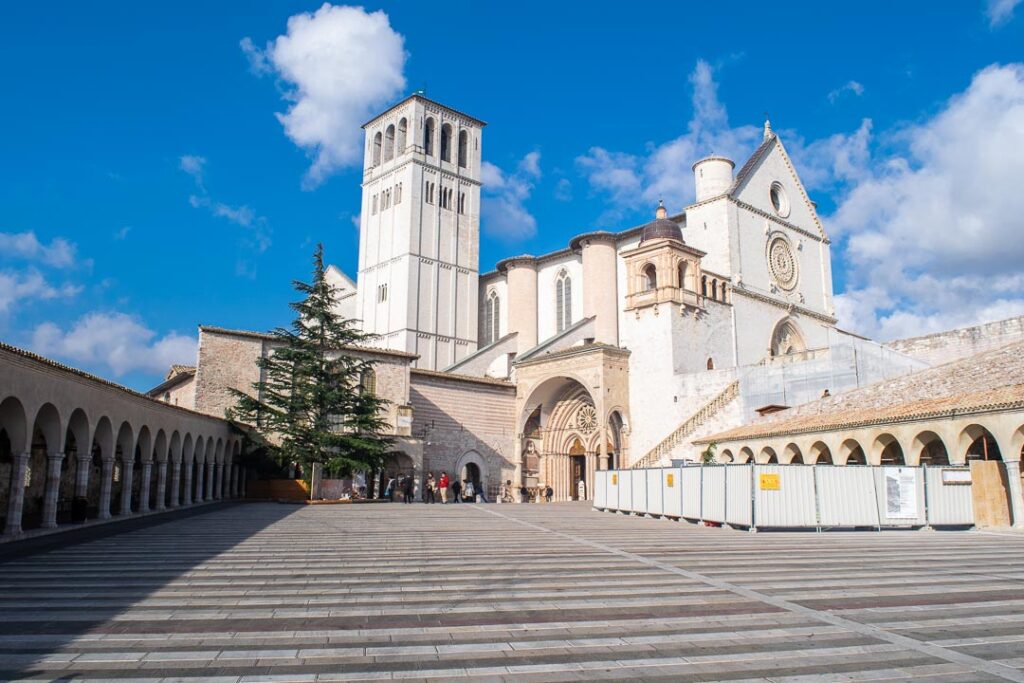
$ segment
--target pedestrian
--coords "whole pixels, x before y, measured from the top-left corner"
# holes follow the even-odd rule
[[[436,484],[433,473],[429,471],[426,481],[426,486],[424,498],[424,503],[434,503],[435,501],[434,492]]]
[[[524,485],[520,487],[520,501],[525,503],[529,502],[529,489]]]
[[[387,483],[385,489],[381,495],[381,499],[385,499],[385,498],[393,500],[393,488],[395,481],[394,477],[388,475]]]
[[[413,502],[414,486],[414,479],[411,475],[407,475],[403,481],[403,487],[404,501],[407,505]]]
[[[551,504],[553,497],[553,489],[549,484],[545,489],[545,497],[547,502]]]
[[[586,486],[585,481],[581,479],[578,483],[578,489],[577,493],[578,495],[577,500],[586,500]]]
[[[456,480],[451,483],[451,487],[453,495],[453,502],[458,503],[462,502],[460,494],[462,490],[462,483],[458,480]]]
[[[448,494],[449,478],[446,472],[442,471],[438,484],[439,491],[441,496],[442,504],[447,504],[448,500]]]
[[[464,494],[464,499],[466,499],[470,502],[475,502],[476,498],[476,493],[474,484],[472,480],[466,480],[463,488]]]

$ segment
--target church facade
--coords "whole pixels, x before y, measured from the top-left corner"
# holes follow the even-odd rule
[[[479,273],[482,121],[415,93],[366,124],[357,280],[332,267],[328,274],[341,293],[338,311],[376,336],[378,350],[364,349],[389,369],[402,367],[401,378],[382,394],[392,402],[394,434],[407,458],[400,464],[420,476],[443,469],[481,482],[489,491],[510,480],[536,490],[551,485],[557,500],[589,498],[595,470],[700,458],[692,442],[702,435],[740,425],[766,404],[790,404],[850,385],[839,350],[873,344],[835,328],[829,238],[783,144],[766,121],[762,143],[737,171],[734,161],[715,155],[694,162],[692,176],[677,181],[695,184],[695,203],[672,210],[659,205],[648,224],[577,234],[561,251],[503,259],[492,272]],[[202,328],[198,367],[179,384],[192,386],[192,408],[220,415],[225,406],[209,397],[251,387],[254,360],[267,351],[255,344],[251,333]],[[888,374],[915,368],[896,352],[878,352]],[[245,353],[213,351],[212,340],[232,336]]]

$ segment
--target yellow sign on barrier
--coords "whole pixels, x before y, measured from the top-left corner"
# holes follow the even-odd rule
[[[773,490],[775,491],[780,490],[780,474],[760,474],[760,490]]]
[[[612,482],[611,480],[612,485],[617,485],[618,483],[618,479],[617,474],[612,473],[611,478]]]
[[[666,486],[670,488],[674,487],[674,473],[666,473]]]

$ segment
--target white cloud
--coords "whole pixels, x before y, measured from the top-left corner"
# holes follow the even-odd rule
[[[406,86],[404,71],[406,56],[403,36],[392,29],[384,11],[368,12],[361,7],[337,6],[326,3],[314,12],[296,14],[288,19],[286,32],[260,50],[246,37],[240,45],[255,73],[274,73],[289,87],[282,97],[290,103],[286,113],[277,115],[288,137],[297,145],[308,151],[314,160],[305,178],[306,187],[316,187],[337,169],[359,163],[362,156],[362,124],[384,105],[390,103]]]
[[[15,258],[31,261],[36,261],[55,268],[66,268],[76,264],[76,246],[63,238],[55,238],[48,244],[41,243],[33,231],[19,233],[0,233],[0,257]]]
[[[1024,261],[1024,241],[1021,237],[1024,199],[1019,180],[1024,176],[1024,157],[1014,151],[1024,148],[1024,64],[993,65],[977,73],[966,90],[951,98],[933,118],[902,129],[896,137],[897,151],[862,164],[862,175],[854,175],[829,221],[834,235],[844,236],[849,279],[846,292],[836,299],[842,323],[860,332],[883,339],[918,334],[1024,313],[1024,276],[1019,265]]]
[[[987,0],[985,12],[990,28],[994,28],[1009,22],[1013,17],[1014,10],[1019,5],[1022,0]]]
[[[481,169],[483,188],[481,219],[483,230],[489,235],[507,242],[521,241],[533,237],[536,233],[536,218],[525,208],[525,203],[530,197],[536,182],[542,175],[540,165],[540,152],[534,151],[527,154],[520,160],[512,173],[507,173],[490,162],[483,162]]]
[[[7,314],[18,304],[29,301],[38,300],[51,300],[61,298],[70,298],[76,296],[83,288],[71,284],[53,285],[39,272],[33,269],[23,272],[7,270],[0,272],[0,315]]]
[[[162,373],[173,363],[195,363],[198,339],[171,332],[161,337],[135,317],[120,313],[92,312],[82,317],[66,330],[52,322],[39,325],[33,333],[32,349],[41,355],[53,356],[94,368],[109,369],[116,378],[134,371]]]
[[[555,189],[555,198],[559,201],[571,201],[573,197],[572,190],[572,184],[570,180],[566,178],[562,178],[558,182]]]
[[[827,97],[830,103],[834,103],[844,95],[851,92],[854,96],[861,96],[864,91],[864,86],[860,83],[854,80],[850,80],[842,86],[831,91],[829,93]]]
[[[226,220],[247,229],[247,235],[242,241],[242,245],[248,252],[263,253],[271,246],[270,229],[266,218],[259,215],[248,205],[234,206],[218,201],[210,197],[204,183],[204,174],[207,161],[203,156],[185,155],[179,159],[179,168],[192,177],[199,194],[189,195],[189,204],[195,209],[205,209],[215,216]],[[255,266],[248,258],[240,258],[236,264],[236,274],[250,276],[255,275]]]
[[[713,69],[705,60],[699,60],[689,78],[693,91],[693,115],[688,123],[686,132],[673,140],[657,145],[651,144],[646,155],[611,151],[595,146],[576,160],[577,166],[585,175],[592,190],[607,197],[612,208],[601,221],[619,220],[626,213],[646,209],[652,212],[659,199],[664,199],[672,212],[693,201],[692,163],[710,154],[724,155],[735,160],[745,159],[761,140],[761,127],[749,125],[734,127],[729,126],[727,111],[718,98]]]

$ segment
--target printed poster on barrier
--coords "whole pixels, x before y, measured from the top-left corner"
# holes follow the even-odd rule
[[[885,467],[884,471],[886,498],[886,517],[890,519],[914,519],[918,518],[916,475],[914,468],[900,467]]]

